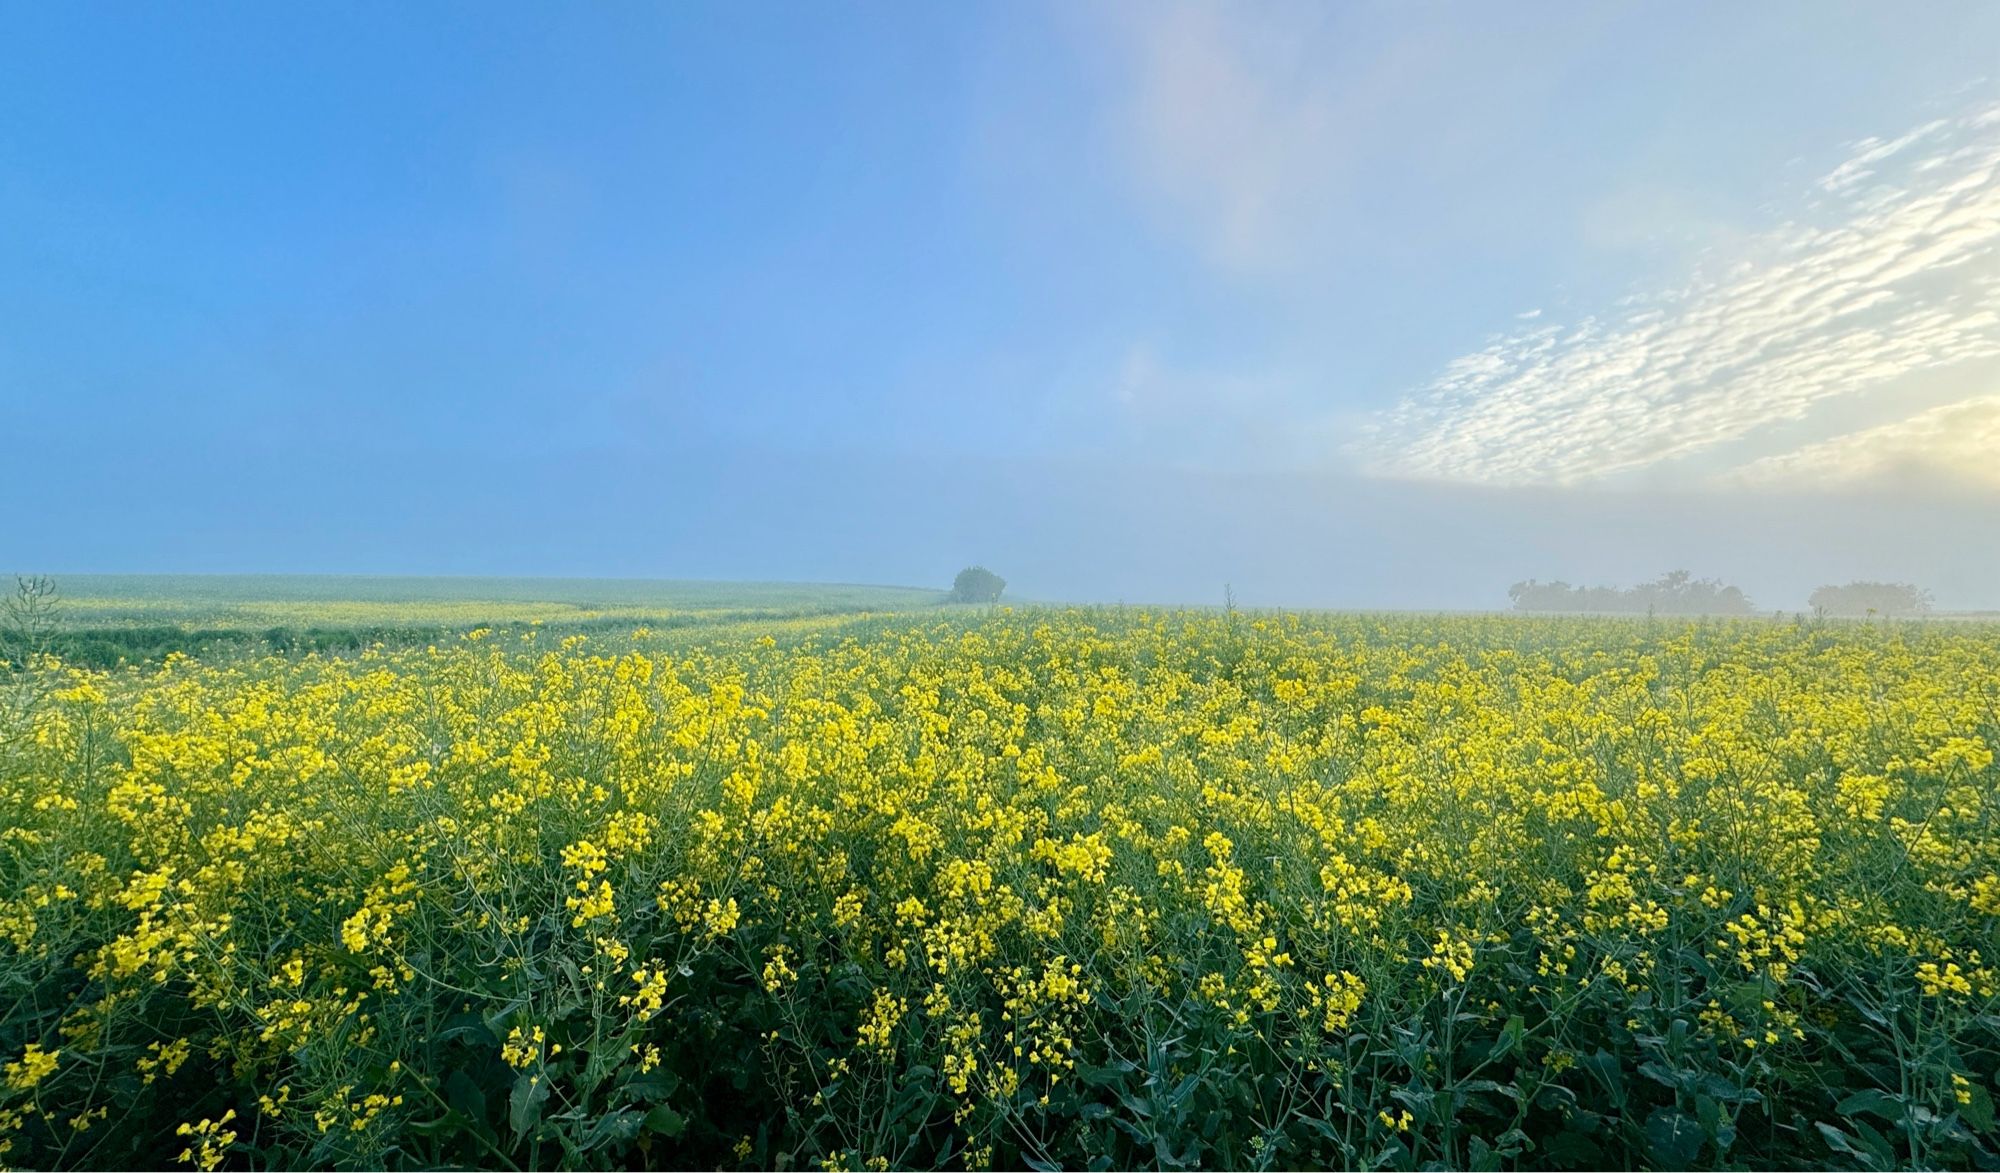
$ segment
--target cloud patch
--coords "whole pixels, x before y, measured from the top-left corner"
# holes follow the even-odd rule
[[[1958,484],[2000,489],[2000,395],[1971,399],[1934,408],[1902,420],[1813,443],[1794,451],[1759,459],[1721,478],[1726,485],[1812,489],[1839,489],[1866,483]]]
[[[1906,394],[1958,364],[2000,357],[2000,211],[2000,106],[1926,123],[1889,140],[1863,140],[1814,187],[1822,206],[1812,222],[1792,221],[1750,244],[1733,264],[1691,275],[1679,290],[1627,299],[1617,313],[1565,325],[1534,320],[1449,363],[1435,380],[1371,422],[1355,452],[1377,475],[1499,484],[1576,484],[1640,472],[1756,440],[1771,425],[1803,419],[1831,400]],[[1931,435],[1913,420],[1901,443]]]

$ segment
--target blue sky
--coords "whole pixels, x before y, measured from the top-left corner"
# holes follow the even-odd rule
[[[1476,607],[1522,576],[1627,581],[1679,564],[1737,580],[1779,605],[1825,577],[1923,578],[1949,604],[2000,605],[1996,555],[1942,526],[2000,522],[2000,253],[2000,7],[1856,5],[178,5],[9,3],[0,22],[0,418],[26,503],[0,532],[0,564],[61,571],[524,573],[936,581],[984,559],[1040,597],[1206,599],[1228,580],[1251,602]]]

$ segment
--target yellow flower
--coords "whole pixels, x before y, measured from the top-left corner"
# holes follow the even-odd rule
[[[595,890],[588,889],[587,882],[579,882],[580,895],[571,896],[566,900],[567,907],[575,913],[571,923],[573,927],[581,927],[594,920],[611,917],[615,915],[615,900],[613,891],[608,881],[599,881]]]
[[[237,1139],[237,1132],[225,1127],[235,1119],[235,1110],[226,1110],[220,1118],[213,1120],[205,1118],[194,1124],[182,1123],[176,1131],[176,1135],[192,1138],[194,1143],[182,1150],[177,1159],[182,1163],[193,1163],[203,1170],[214,1170],[220,1166],[229,1148]]]
[[[10,1089],[18,1091],[30,1090],[36,1087],[57,1070],[61,1050],[45,1051],[39,1043],[29,1043],[19,1060],[8,1063],[5,1069],[5,1085]]]
[[[886,1057],[894,1052],[894,1032],[908,1010],[908,1002],[878,988],[859,1028],[857,1046],[862,1049],[874,1051]]]

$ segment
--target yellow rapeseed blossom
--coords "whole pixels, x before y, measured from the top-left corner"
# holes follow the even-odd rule
[[[500,607],[489,629],[340,648],[188,657],[95,672],[44,657],[0,674],[0,966],[22,990],[0,1076],[0,1156],[25,1168],[119,1158],[201,1166],[549,1163],[722,1165],[778,1153],[806,1163],[1078,1164],[1159,1159],[1111,1124],[1177,1105],[1232,1127],[1173,1139],[1167,1154],[1221,1167],[1505,1162],[1502,1089],[1544,1088],[1536,1103],[1587,1102],[1609,1062],[1628,1067],[1626,1123],[1590,1134],[1603,1162],[1818,1166],[1848,1158],[1819,1130],[1737,1129],[1730,1151],[1644,1151],[1654,1108],[1688,1112],[1671,1086],[1636,1074],[1664,1045],[1729,1112],[1783,1082],[1800,1117],[1841,1127],[1840,1100],[1792,1074],[1843,1054],[1907,1057],[1908,1071],[1848,1073],[1825,1087],[1897,1086],[1924,1130],[1879,1129],[1900,1164],[1971,1165],[2000,1141],[1987,1126],[2000,878],[2000,625],[1239,614],[1121,608],[782,616],[764,611],[705,626],[620,610],[538,629]],[[1450,1126],[1415,1098],[1463,1080]]]
[[[20,1058],[7,1064],[4,1073],[5,1084],[7,1088],[18,1091],[31,1090],[56,1071],[59,1064],[60,1050],[45,1051],[39,1043],[29,1043]]]

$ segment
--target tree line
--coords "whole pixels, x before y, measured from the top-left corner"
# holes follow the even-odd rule
[[[1747,615],[1757,610],[1745,591],[1716,579],[1697,579],[1687,570],[1674,570],[1657,579],[1627,588],[1573,585],[1559,580],[1544,583],[1533,579],[1512,584],[1507,593],[1516,611],[1540,612]],[[1872,616],[1897,617],[1927,614],[1932,608],[1932,594],[1911,584],[1859,581],[1841,585],[1824,585],[1814,590],[1807,603],[1816,615],[1864,617]]]

